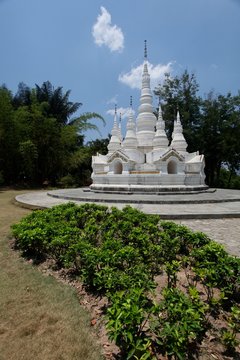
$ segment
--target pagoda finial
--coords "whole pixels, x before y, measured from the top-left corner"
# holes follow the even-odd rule
[[[144,40],[144,59],[147,60],[147,40]]]
[[[115,104],[115,116],[117,113],[117,104]]]
[[[159,95],[158,113],[158,121],[162,121],[163,120],[162,115],[161,103],[161,99]]]
[[[130,96],[130,106],[132,109],[133,100],[132,96]]]
[[[119,116],[119,137],[121,144],[123,139],[122,136],[122,131],[121,126],[122,128],[122,122],[121,124],[122,120],[122,115],[120,111]]]
[[[179,108],[177,105],[177,116],[176,121],[179,125],[180,123],[180,117]]]

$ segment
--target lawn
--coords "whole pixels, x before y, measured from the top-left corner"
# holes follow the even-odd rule
[[[96,360],[101,358],[101,351],[96,338],[90,326],[90,317],[80,305],[75,290],[56,281],[52,276],[44,275],[36,268],[19,256],[19,252],[14,252],[10,246],[10,225],[17,222],[23,217],[30,213],[30,211],[13,205],[12,199],[22,191],[8,190],[1,190],[0,195],[0,360],[22,360],[73,359]]]

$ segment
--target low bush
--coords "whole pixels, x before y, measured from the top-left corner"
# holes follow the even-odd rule
[[[160,347],[159,351],[162,352],[168,356],[173,356],[179,359],[185,359],[192,350],[192,345],[193,345],[200,341],[207,327],[205,313],[208,307],[201,301],[199,296],[192,298],[183,293],[182,291],[176,288],[165,288],[163,291],[163,301],[160,303],[158,312],[154,324],[154,331],[157,337],[156,340],[157,345]]]

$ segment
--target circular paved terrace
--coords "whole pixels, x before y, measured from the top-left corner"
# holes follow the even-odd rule
[[[206,193],[192,194],[139,195],[123,194],[107,194],[90,192],[87,188],[79,189],[65,189],[49,191],[43,191],[31,192],[17,196],[16,201],[22,206],[30,208],[47,208],[71,201],[78,204],[90,202],[122,208],[128,204],[146,213],[152,213],[159,214],[162,219],[172,219],[177,222],[186,225],[195,231],[200,231],[204,232],[213,239],[224,245],[229,252],[234,255],[240,256],[240,190],[209,189]]]
[[[157,195],[149,194],[120,194],[98,193],[92,192],[87,188],[78,188],[76,189],[66,189],[38,192],[33,192],[17,196],[16,200],[23,205],[43,208],[52,206],[69,201],[79,203],[79,204],[88,202],[104,204],[110,206],[116,206],[120,209],[129,204],[147,213],[158,214],[164,219],[185,219],[224,218],[240,217],[240,190],[210,189],[207,192],[187,194],[161,194]]]

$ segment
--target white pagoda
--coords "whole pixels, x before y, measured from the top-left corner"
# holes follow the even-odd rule
[[[142,78],[142,84],[140,102],[137,118],[135,122],[132,106],[132,100],[130,103],[130,114],[127,122],[125,139],[122,137],[120,124],[118,123],[116,107],[115,112],[113,127],[108,147],[108,155],[103,155],[99,154],[92,157],[92,179],[93,183],[90,187],[91,191],[114,192],[131,192],[148,193],[201,191],[206,189],[204,167],[205,167],[204,156],[197,152],[191,153],[187,153],[187,144],[184,137],[179,112],[177,112],[177,117],[174,122],[174,126],[171,143],[169,143],[165,130],[165,124],[162,115],[161,106],[159,105],[158,119],[153,113],[152,96],[150,85],[150,76],[148,72],[147,52],[145,42],[145,57]]]

